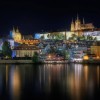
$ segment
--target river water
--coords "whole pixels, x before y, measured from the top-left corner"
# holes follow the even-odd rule
[[[56,99],[63,100],[98,100],[96,99],[100,100],[100,65],[91,65],[73,64],[47,64],[41,65],[23,64],[1,64],[0,67],[0,100],[58,100]]]

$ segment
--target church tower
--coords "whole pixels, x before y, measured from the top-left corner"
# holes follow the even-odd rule
[[[19,31],[18,26],[16,30],[12,30],[15,31],[14,40],[15,41],[20,41],[21,39],[21,33]]]
[[[77,14],[77,18],[75,22],[75,29],[76,31],[81,29],[81,20],[80,22],[79,18]]]
[[[15,28],[13,26],[12,35],[13,40],[15,36]]]
[[[85,21],[83,17],[83,25],[85,25]]]
[[[17,26],[16,33],[19,33],[19,30]]]
[[[74,31],[75,30],[75,26],[72,18],[71,27],[71,31]]]

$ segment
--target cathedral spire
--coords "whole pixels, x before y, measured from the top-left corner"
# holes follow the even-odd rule
[[[74,31],[74,27],[75,28],[73,19],[72,17],[71,27],[71,31]]]
[[[15,29],[13,25],[13,30],[11,31],[15,32]]]
[[[17,27],[16,31],[18,34],[19,31],[18,27]]]
[[[79,17],[77,12],[77,20],[79,20]]]
[[[85,24],[85,21],[83,17],[83,24]]]
[[[72,23],[74,23],[73,18],[72,19]]]
[[[24,37],[23,35],[23,39],[24,41]]]

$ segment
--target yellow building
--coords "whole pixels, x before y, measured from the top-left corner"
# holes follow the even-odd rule
[[[78,16],[77,14],[77,20],[76,18],[75,23],[72,19],[71,26],[71,30],[72,32],[76,32],[79,31],[80,32],[86,30],[93,30],[95,28],[93,24],[92,23],[88,23],[86,24],[84,20],[84,19],[83,17],[83,21],[82,23]]]
[[[20,41],[22,38],[21,32],[20,34],[18,27],[16,30],[13,28],[12,33],[12,37],[16,43],[17,42]]]
[[[94,46],[91,46],[91,53],[97,54],[96,55],[99,59],[100,55],[100,42],[97,42],[92,45]]]
[[[41,42],[37,39],[33,39],[29,40],[30,39],[25,40],[27,39],[23,39],[19,41],[18,42],[18,43],[23,44],[35,45],[40,43]]]

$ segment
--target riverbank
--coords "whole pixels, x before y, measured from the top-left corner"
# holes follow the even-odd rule
[[[85,64],[100,64],[100,60],[91,60],[93,61],[89,60],[85,60],[87,61],[79,62],[75,62],[61,61],[45,61],[40,63],[43,64],[61,64],[72,63]],[[25,64],[30,64],[34,62],[31,60],[0,60],[0,63],[3,64],[7,63],[10,64],[14,63],[17,64],[15,63],[22,64],[20,63]]]
[[[5,63],[3,64],[8,63],[8,64],[15,63],[24,63],[28,64],[33,63],[32,60],[0,60],[0,63]]]

